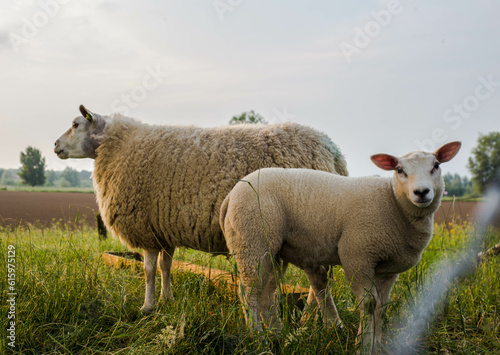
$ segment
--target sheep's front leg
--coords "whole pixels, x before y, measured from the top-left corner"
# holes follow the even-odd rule
[[[156,302],[155,291],[155,278],[157,265],[157,261],[159,250],[144,250],[144,269],[146,281],[146,288],[144,305],[142,306],[141,311],[147,313],[153,311]]]
[[[390,291],[398,275],[383,276],[377,277],[363,277],[361,273],[354,277],[351,285],[352,289],[360,303],[360,315],[361,319],[358,334],[357,342],[361,344],[360,353],[365,354],[377,354],[378,345],[381,341],[381,336],[383,317],[389,299]]]
[[[378,298],[374,316],[375,316],[374,341],[377,344],[381,343],[381,339],[382,329],[383,320],[387,306],[390,300],[390,292],[393,286],[399,275],[397,274],[394,275],[378,277],[375,282],[375,287],[377,291]]]
[[[169,247],[161,250],[159,260],[159,266],[161,274],[162,279],[161,288],[161,293],[160,300],[165,301],[173,297],[171,286],[171,268],[173,255],[175,251],[175,247]]]
[[[322,316],[324,322],[331,322],[338,326],[342,325],[340,318],[328,286],[328,273],[325,267],[321,266],[314,269],[309,269],[305,270],[307,276],[311,285],[311,289],[308,297],[308,301],[311,305],[319,304]],[[302,320],[305,321],[306,317]]]

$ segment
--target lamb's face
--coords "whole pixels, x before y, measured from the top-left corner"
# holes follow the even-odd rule
[[[460,142],[452,142],[443,146],[433,153],[419,152],[415,152],[407,154],[399,158],[385,154],[378,154],[371,157],[372,161],[379,167],[385,170],[394,170],[395,192],[399,195],[405,195],[408,200],[417,207],[426,208],[434,201],[436,197],[441,198],[444,188],[444,183],[441,174],[440,164],[451,160],[459,151],[461,144]]]
[[[105,125],[104,121],[101,117],[88,111],[82,106],[80,106],[80,111],[82,112],[82,116],[78,116],[73,120],[72,127],[67,131],[56,141],[54,151],[60,159],[77,158],[96,158],[96,150],[99,146],[100,142],[97,136],[101,135]]]
[[[426,207],[430,205],[437,193],[442,193],[444,188],[441,174],[440,163],[433,154],[420,152],[415,152],[400,158],[395,169],[395,178],[397,181],[397,188],[400,189],[411,202],[418,207]]]

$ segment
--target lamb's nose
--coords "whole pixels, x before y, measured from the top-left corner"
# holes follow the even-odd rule
[[[430,191],[430,189],[429,188],[426,188],[422,189],[416,189],[413,191],[415,195],[420,197],[422,198],[426,196]]]

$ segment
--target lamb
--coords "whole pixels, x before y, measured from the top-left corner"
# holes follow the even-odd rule
[[[269,330],[280,330],[281,326],[273,296],[278,278],[285,272],[288,263],[292,263],[305,271],[314,292],[309,294],[308,302],[316,300],[319,304],[323,319],[341,326],[341,321],[327,285],[327,271],[330,266],[341,265],[360,304],[361,320],[357,338],[364,352],[375,353],[381,338],[382,315],[385,311],[391,289],[399,274],[416,265],[432,235],[434,213],[439,206],[445,188],[439,164],[449,161],[459,152],[461,142],[452,142],[441,147],[435,153],[413,152],[399,158],[385,154],[372,155],[371,160],[381,169],[395,172],[392,178],[371,177],[351,178],[314,170],[269,168],[253,172],[238,182],[225,199],[221,207],[220,222],[229,249],[235,258],[240,275],[240,297],[244,307],[247,324],[252,329],[263,331],[258,315]]]
[[[146,288],[143,312],[151,312],[155,306],[155,277],[157,261],[161,272],[161,301],[171,297],[170,269],[175,248],[182,246],[216,254],[229,253],[218,220],[219,211],[224,198],[234,185],[234,181],[257,169],[265,167],[303,167],[347,175],[346,161],[338,148],[326,135],[311,128],[292,123],[276,125],[243,125],[209,128],[174,126],[151,126],[121,115],[101,116],[80,106],[81,116],[76,117],[71,128],[56,141],[54,151],[61,159],[76,158],[95,158],[93,178],[97,201],[103,221],[112,234],[132,249],[144,248]]]

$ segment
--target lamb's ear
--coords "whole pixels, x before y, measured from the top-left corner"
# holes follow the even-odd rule
[[[435,151],[434,154],[438,162],[442,163],[450,161],[453,157],[457,154],[461,147],[461,142],[455,141],[456,142],[451,142],[444,145]]]
[[[79,109],[83,117],[87,119],[90,122],[92,122],[94,118],[93,119],[93,114],[82,105],[81,106],[80,104]]]
[[[371,156],[371,158],[370,158],[375,165],[381,169],[390,171],[391,170],[395,170],[395,169],[398,164],[398,158],[395,157],[387,154],[378,154]]]

